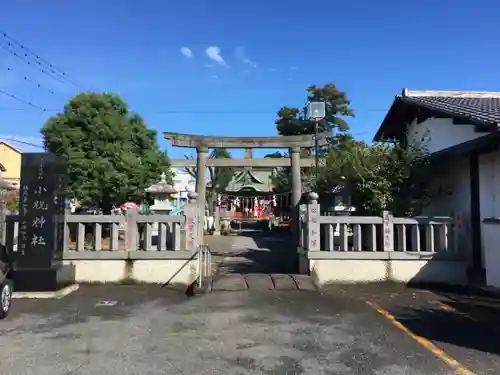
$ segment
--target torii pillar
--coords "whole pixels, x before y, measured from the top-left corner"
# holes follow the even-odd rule
[[[198,195],[197,201],[198,203],[198,215],[199,219],[198,232],[198,239],[203,239],[204,234],[204,230],[206,195],[206,164],[208,157],[208,147],[197,147],[196,178],[196,192]],[[204,243],[201,240],[200,244]]]
[[[296,238],[298,243],[298,209],[302,194],[301,178],[300,169],[301,169],[300,162],[300,147],[292,147],[291,150],[291,202],[290,206],[291,212],[291,227],[292,235]]]

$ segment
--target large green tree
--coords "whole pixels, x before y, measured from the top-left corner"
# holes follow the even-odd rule
[[[158,180],[163,171],[171,183],[172,176],[167,153],[159,148],[156,131],[147,127],[143,119],[137,114],[130,112],[127,105],[119,96],[108,93],[80,93],[70,99],[62,112],[48,119],[41,130],[46,150],[67,158],[69,165],[69,181],[68,192],[70,196],[78,199],[83,205],[102,208],[107,213],[113,205],[118,205],[128,201],[138,201],[144,197],[144,189]]]
[[[357,209],[360,214],[378,214],[383,210],[388,210],[399,216],[403,216],[419,214],[428,204],[431,198],[431,194],[427,181],[432,169],[425,147],[409,146],[402,148],[398,144],[390,143],[369,144],[351,139],[332,146],[325,157],[325,166],[321,168],[317,189],[321,196],[326,197],[333,186],[340,183],[345,183],[352,194],[352,203]]]
[[[318,152],[319,156],[323,156],[331,145],[351,138],[348,132],[350,127],[344,118],[355,116],[350,103],[345,92],[340,91],[334,83],[327,83],[320,86],[312,85],[307,88],[306,92],[307,101],[318,100],[325,102],[326,116],[324,119],[318,122],[318,133],[331,132],[332,135],[327,144],[319,148]],[[277,131],[279,135],[291,135],[314,134],[316,130],[314,122],[307,119],[307,104],[301,107],[291,107],[285,106],[279,109],[277,113],[277,118],[275,122]],[[290,190],[289,182],[290,168],[280,168],[275,171],[273,182],[276,190],[281,192]],[[302,169],[301,174],[303,190],[305,191],[313,189],[316,183],[313,169]],[[315,151],[313,148],[302,152],[304,157],[313,155]]]
[[[334,83],[327,83],[321,86],[312,85],[307,88],[307,100],[309,101],[314,99],[324,101],[326,109],[326,118],[318,122],[318,131],[323,132],[335,130],[341,133],[349,132],[349,126],[343,117],[353,117],[354,113],[350,106],[351,102],[348,99],[346,94],[338,89]],[[278,135],[287,135],[314,134],[315,130],[315,124],[307,119],[307,104],[302,107],[290,107],[284,106],[278,110],[276,123]]]

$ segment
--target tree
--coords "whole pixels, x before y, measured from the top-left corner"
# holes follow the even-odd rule
[[[426,176],[431,172],[431,165],[425,148],[414,146],[403,148],[396,144],[377,144],[369,145],[364,142],[351,139],[340,143],[330,148],[325,161],[325,166],[321,169],[318,184],[319,192],[325,194],[335,185],[342,181],[347,184],[352,194],[352,203],[361,214],[379,214],[383,210],[390,210],[394,215],[409,216],[417,214],[429,203],[431,196]]]
[[[206,196],[207,202],[211,202],[211,206],[215,205],[216,197],[216,193],[224,190],[231,180],[234,174],[235,170],[234,168],[224,167],[210,167],[207,167],[209,176],[209,182],[207,185],[207,194]],[[224,148],[215,148],[210,151],[209,158],[212,159],[231,159],[232,157],[229,151]],[[186,172],[196,179],[197,169],[195,168],[185,168]],[[193,159],[193,157],[186,156],[187,159]]]
[[[166,173],[168,181],[173,181],[167,153],[159,149],[156,130],[148,128],[140,116],[130,112],[127,105],[119,96],[108,93],[80,93],[73,97],[65,106],[63,112],[49,118],[41,130],[46,150],[67,158],[69,166],[68,174],[69,178],[68,192],[70,196],[76,198],[85,206],[99,207],[105,212],[109,212],[112,206],[121,204],[127,201],[139,201],[145,196],[144,189],[158,180],[162,172]]]
[[[345,93],[338,90],[335,84],[331,83],[327,83],[321,86],[312,85],[307,88],[307,97],[308,101],[315,99],[321,100],[325,102],[326,118],[318,122],[318,133],[337,131],[325,146],[320,147],[317,154],[324,156],[327,151],[330,144],[341,142],[346,139],[350,139],[348,123],[341,117],[353,117],[354,113],[350,106],[351,102],[348,99]],[[277,131],[279,135],[290,135],[315,134],[315,123],[307,119],[307,105],[300,108],[290,107],[284,106],[278,110],[276,122]],[[275,186],[278,191],[289,191],[290,168],[281,168],[276,171],[274,179]],[[316,183],[313,173],[314,169],[307,169],[301,168],[302,189],[305,191],[313,189]],[[302,151],[302,156],[306,157],[313,155],[313,149]]]
[[[331,83],[327,83],[322,86],[311,85],[307,89],[308,96],[307,97],[308,101],[317,98],[325,102],[326,112],[326,117],[318,123],[318,132],[327,132],[335,129],[341,133],[349,132],[349,127],[346,121],[341,117],[354,117],[354,113],[350,106],[351,102],[347,98],[346,94],[338,90],[335,84]],[[285,135],[315,134],[315,124],[307,119],[307,106],[299,108],[283,106],[277,113],[276,125],[278,134]]]

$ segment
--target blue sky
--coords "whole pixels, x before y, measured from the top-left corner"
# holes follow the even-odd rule
[[[401,2],[392,0],[339,2],[335,1],[309,2],[294,0],[263,0],[245,1],[211,0],[162,1],[158,0],[85,1],[79,2],[56,0],[40,2],[19,0],[3,3],[0,13],[0,29],[78,81],[78,88],[62,84],[0,48],[0,89],[48,110],[43,112],[0,93],[0,137],[39,142],[39,130],[45,120],[79,90],[113,91],[122,95],[132,109],[142,115],[149,126],[158,130],[214,135],[257,136],[275,135],[275,111],[282,105],[298,106],[304,102],[306,85],[333,82],[351,98],[356,118],[349,121],[352,131],[357,137],[370,140],[395,96],[405,87],[412,89],[443,89],[500,91],[500,78],[498,74],[500,2],[494,0]],[[174,158],[181,156],[190,150],[169,147],[168,141],[159,140]]]

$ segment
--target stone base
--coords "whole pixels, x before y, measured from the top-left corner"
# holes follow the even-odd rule
[[[17,269],[13,271],[13,276],[14,290],[22,292],[38,292],[55,291],[74,282],[74,267],[62,266],[49,268],[35,268]]]

